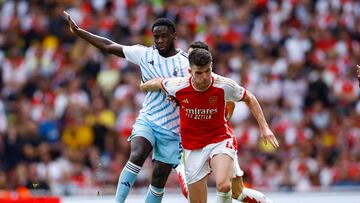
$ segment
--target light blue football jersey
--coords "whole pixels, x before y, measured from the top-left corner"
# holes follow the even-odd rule
[[[143,83],[151,79],[159,78],[183,77],[188,75],[189,62],[188,61],[188,54],[180,49],[177,49],[178,53],[176,55],[166,58],[160,55],[158,51],[155,47],[147,47],[140,45],[135,45],[131,46],[124,46],[123,49],[126,59],[131,62],[138,65],[141,71],[141,79]],[[169,130],[179,135],[180,128],[178,108],[171,102],[167,98],[166,93],[161,90],[153,92],[148,92],[143,102],[139,117],[144,117],[155,125],[164,129]]]

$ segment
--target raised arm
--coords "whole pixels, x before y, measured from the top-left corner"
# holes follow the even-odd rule
[[[156,91],[162,89],[163,91],[162,82],[163,78],[154,78],[156,79],[152,79],[146,82],[141,84],[140,87],[141,90],[144,91]]]
[[[70,15],[70,14],[65,11],[63,12],[69,24],[70,31],[88,42],[101,50],[111,54],[113,54],[124,58],[123,46],[108,39],[91,33],[79,27],[75,22]]]
[[[253,114],[259,125],[261,134],[261,138],[264,140],[265,144],[266,144],[268,140],[272,145],[275,148],[279,147],[279,144],[274,134],[269,127],[267,123],[262,110],[259,103],[256,98],[251,92],[247,91],[245,96],[243,99],[243,100],[249,108],[252,114]]]

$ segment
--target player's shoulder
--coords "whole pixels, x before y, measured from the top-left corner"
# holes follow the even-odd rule
[[[140,44],[133,44],[135,45],[124,46],[127,47],[129,49],[134,49],[148,51],[157,50],[152,46],[147,46]]]
[[[188,60],[188,53],[180,49],[176,49],[178,50],[178,54],[183,58],[187,60]]]
[[[238,84],[233,80],[227,77],[226,77],[213,73],[212,75],[214,79],[214,85],[217,86],[234,86]]]
[[[164,79],[164,82],[163,80],[165,86],[170,87],[183,87],[188,85],[189,83],[190,76],[186,76],[184,77],[180,77],[168,78]]]

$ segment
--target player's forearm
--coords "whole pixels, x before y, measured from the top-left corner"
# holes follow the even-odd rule
[[[94,46],[105,52],[117,55],[121,57],[124,57],[124,54],[123,54],[121,45],[119,45],[112,41],[108,39],[91,33],[81,28],[78,28],[74,30],[74,33]]]
[[[162,89],[162,87],[161,83],[163,79],[161,78],[156,78],[151,80],[150,80],[140,85],[140,89],[143,91],[156,91]]]
[[[259,126],[261,130],[263,130],[269,127],[267,123],[264,115],[260,105],[258,101],[254,95],[252,93],[248,92],[247,93],[245,102],[249,108],[251,112],[257,121]]]

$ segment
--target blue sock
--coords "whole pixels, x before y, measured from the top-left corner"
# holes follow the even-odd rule
[[[137,176],[140,171],[141,167],[136,165],[129,161],[128,161],[122,171],[120,175],[117,187],[115,198],[117,203],[124,203],[126,198],[128,195],[131,188],[135,182],[137,178]]]
[[[162,199],[164,192],[164,188],[158,188],[151,185],[150,184],[149,188],[145,202],[146,203],[159,203],[163,200]]]

